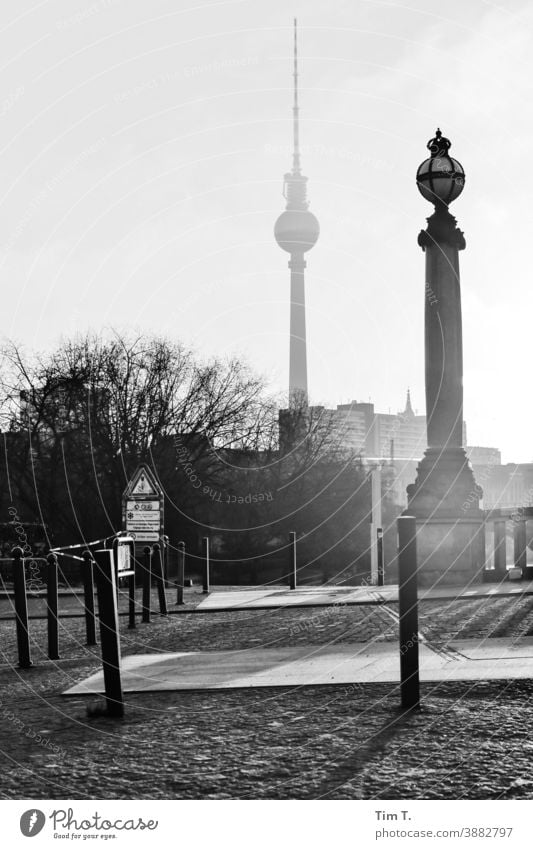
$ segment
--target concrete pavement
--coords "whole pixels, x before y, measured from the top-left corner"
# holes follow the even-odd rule
[[[369,642],[326,646],[301,646],[270,649],[248,649],[240,651],[210,651],[131,655],[124,658],[122,668],[122,684],[125,692],[145,692],[177,690],[210,690],[258,687],[297,687],[301,686],[383,682],[400,683],[399,651],[397,643]],[[420,681],[467,681],[533,678],[533,637],[526,637],[517,642],[508,638],[453,641],[443,650],[420,643]],[[63,695],[76,696],[103,692],[103,676],[100,672],[66,690]]]
[[[347,587],[328,586],[299,588],[292,591],[281,586],[235,589],[214,589],[198,606],[197,610],[217,610],[311,606],[369,604],[398,601],[398,585],[391,584],[380,587],[369,586]],[[501,596],[533,595],[533,581],[521,582],[504,581],[498,584],[474,584],[469,587],[437,587],[419,590],[419,600],[471,599]]]

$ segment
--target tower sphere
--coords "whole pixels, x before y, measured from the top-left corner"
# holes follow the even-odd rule
[[[309,250],[316,244],[320,231],[319,222],[313,213],[308,210],[301,210],[287,209],[280,215],[275,224],[274,233],[278,245],[284,250],[290,253],[301,253]]]
[[[448,154],[451,143],[448,138],[443,137],[441,131],[437,129],[435,137],[428,142],[427,146],[431,153],[431,157],[427,159],[419,166],[416,178],[418,189],[424,198],[435,205],[446,206],[460,195],[464,187],[465,173],[461,164]]]

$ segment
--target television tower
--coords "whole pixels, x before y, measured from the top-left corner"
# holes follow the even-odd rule
[[[299,138],[298,72],[297,55],[297,20],[294,18],[294,56],[293,149],[292,171],[285,174],[283,195],[286,200],[286,209],[277,219],[274,229],[274,235],[279,246],[290,254],[289,266],[290,270],[290,357],[289,380],[289,407],[307,406],[308,400],[304,272],[306,265],[304,254],[314,246],[318,238],[320,229],[317,218],[308,210],[307,191],[307,178],[301,174]]]

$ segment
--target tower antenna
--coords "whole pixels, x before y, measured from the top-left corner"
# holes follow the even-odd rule
[[[298,176],[301,172],[299,138],[299,115],[298,92],[298,60],[297,37],[297,19],[294,17],[294,69],[293,73],[294,85],[293,120],[293,174]]]

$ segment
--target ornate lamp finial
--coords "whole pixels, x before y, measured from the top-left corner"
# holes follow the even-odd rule
[[[448,151],[451,146],[450,140],[445,137],[443,137],[440,128],[437,128],[435,136],[427,143],[427,147],[430,151],[432,157],[439,156],[444,156],[448,155]]]

